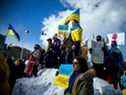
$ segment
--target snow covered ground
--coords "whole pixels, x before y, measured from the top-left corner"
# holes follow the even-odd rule
[[[55,77],[56,73],[59,70],[57,69],[44,69],[42,70],[38,73],[38,77],[34,78],[36,77],[28,78],[22,78],[17,80],[14,88],[13,91],[12,95],[64,95],[63,92],[64,94],[64,89],[62,88],[57,87],[52,84],[53,81]],[[97,78],[94,78],[94,83],[95,95],[122,95],[119,93],[121,92],[114,89],[114,88],[105,81],[101,79]]]

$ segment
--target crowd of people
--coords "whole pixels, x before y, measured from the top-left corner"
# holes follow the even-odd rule
[[[126,63],[123,58],[123,56],[119,48],[118,49],[118,44],[115,39],[112,41],[110,49],[107,45],[104,39],[101,35],[96,36],[96,41],[95,39],[91,40],[91,45],[90,49],[88,46],[88,42],[83,45],[81,45],[81,41],[73,41],[70,39],[64,39],[62,42],[58,36],[59,35],[56,35],[52,38],[47,39],[48,45],[48,46],[47,50],[43,49],[40,45],[36,44],[34,45],[34,49],[24,60],[20,59],[12,60],[12,58],[7,56],[6,52],[2,53],[0,53],[0,95],[11,95],[12,90],[16,81],[16,79],[24,77],[30,77],[32,76],[37,77],[37,73],[40,69],[47,68],[57,68],[57,70],[60,66],[60,64],[72,64],[73,66],[73,72],[70,77],[69,80],[69,85],[67,89],[65,90],[64,94],[67,95],[83,95],[80,93],[88,93],[84,95],[93,95],[93,78],[96,76],[105,80],[112,84],[115,89],[121,88],[122,89],[126,88],[125,84],[123,85],[126,81],[124,80],[125,76],[124,77],[123,71],[125,74],[126,67]],[[80,89],[82,89],[82,85],[78,84],[83,81],[83,90]],[[89,57],[90,54],[90,59]],[[124,82],[121,81],[123,80]]]

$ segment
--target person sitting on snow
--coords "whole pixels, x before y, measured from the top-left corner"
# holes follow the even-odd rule
[[[85,85],[86,84],[91,84],[87,87],[90,87],[86,90],[84,90],[85,92],[83,93],[93,93],[93,76],[96,75],[92,73],[96,71],[93,69],[89,71],[88,72],[88,67],[87,62],[83,57],[79,56],[80,57],[75,57],[73,60],[73,72],[69,79],[69,85],[67,89],[65,90],[64,95],[83,95],[81,94],[76,94],[80,92],[77,91],[77,88],[81,87],[78,85],[79,86],[75,85],[78,84],[78,80],[77,82],[78,78],[79,78],[84,74],[86,74],[82,77],[85,77],[83,81]],[[86,95],[94,95],[92,94],[83,94]]]

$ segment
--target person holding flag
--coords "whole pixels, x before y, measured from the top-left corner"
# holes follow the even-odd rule
[[[72,38],[74,53],[75,51],[75,56],[78,56],[79,54],[80,48],[80,44],[82,40],[82,29],[79,22],[80,22],[80,9],[75,10],[71,15],[69,15],[66,19],[66,23],[69,24],[70,34],[71,40]]]
[[[74,11],[67,17],[66,18],[64,22],[64,24],[58,26],[58,30],[60,35],[63,35],[64,39],[65,44],[66,42],[67,52],[68,50],[67,57],[67,61],[70,63],[72,63],[72,60],[74,56],[78,56],[80,51],[80,44],[82,40],[82,29],[79,22],[80,22],[80,10],[79,8]]]

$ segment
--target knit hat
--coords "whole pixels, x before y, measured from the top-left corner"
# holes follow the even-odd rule
[[[117,41],[117,37],[118,37],[117,33],[113,33],[112,36],[112,42],[116,42]]]

